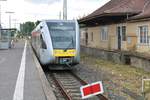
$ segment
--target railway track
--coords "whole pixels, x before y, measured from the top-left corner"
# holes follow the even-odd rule
[[[80,86],[85,85],[88,83],[86,82],[79,77],[71,71],[59,71],[57,72],[51,72],[47,73],[47,77],[50,83],[51,82],[54,86],[55,84],[55,88],[57,88],[57,91],[60,91],[54,94],[58,95],[57,96],[59,100],[81,100],[80,90]],[[96,100],[108,100],[107,98],[102,95],[97,95]],[[91,100],[90,98],[89,100]]]

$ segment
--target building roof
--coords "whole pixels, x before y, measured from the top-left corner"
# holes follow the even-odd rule
[[[136,19],[149,18],[150,18],[150,0],[147,0],[147,1],[144,6],[141,13],[137,15],[130,18],[130,20]]]
[[[122,17],[126,18],[126,20],[128,15],[129,19],[132,19],[133,16],[134,19],[138,18],[142,18],[146,16],[149,16],[150,14],[150,0],[112,0],[110,1],[103,6],[99,8],[95,11],[89,15],[79,20],[79,22],[86,22],[94,19],[108,16],[112,17],[116,17],[118,16]]]

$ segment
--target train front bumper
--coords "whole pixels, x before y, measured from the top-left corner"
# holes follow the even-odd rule
[[[54,49],[53,53],[54,59],[55,57],[54,63],[57,64],[74,64],[75,62],[76,53],[76,49],[60,50],[62,49]]]
[[[56,57],[55,59],[55,63],[58,64],[72,64],[74,60],[74,58],[72,57],[64,57],[66,58],[62,57]]]

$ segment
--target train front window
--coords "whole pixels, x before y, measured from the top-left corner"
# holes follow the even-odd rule
[[[71,49],[75,48],[75,38],[76,40],[75,36],[76,38],[75,32],[76,34],[75,29],[75,23],[71,22],[73,23],[69,22],[47,22],[48,27],[50,32],[51,37],[54,50],[55,49]]]

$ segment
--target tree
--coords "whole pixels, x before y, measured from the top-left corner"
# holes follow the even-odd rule
[[[20,31],[21,31],[23,35],[28,36],[30,36],[32,31],[35,27],[35,23],[33,22],[27,21],[29,22],[26,22],[20,25]]]
[[[42,21],[37,20],[35,23],[35,27],[36,26]]]
[[[19,38],[24,36],[23,35],[19,30],[18,30],[17,29],[15,37]]]

